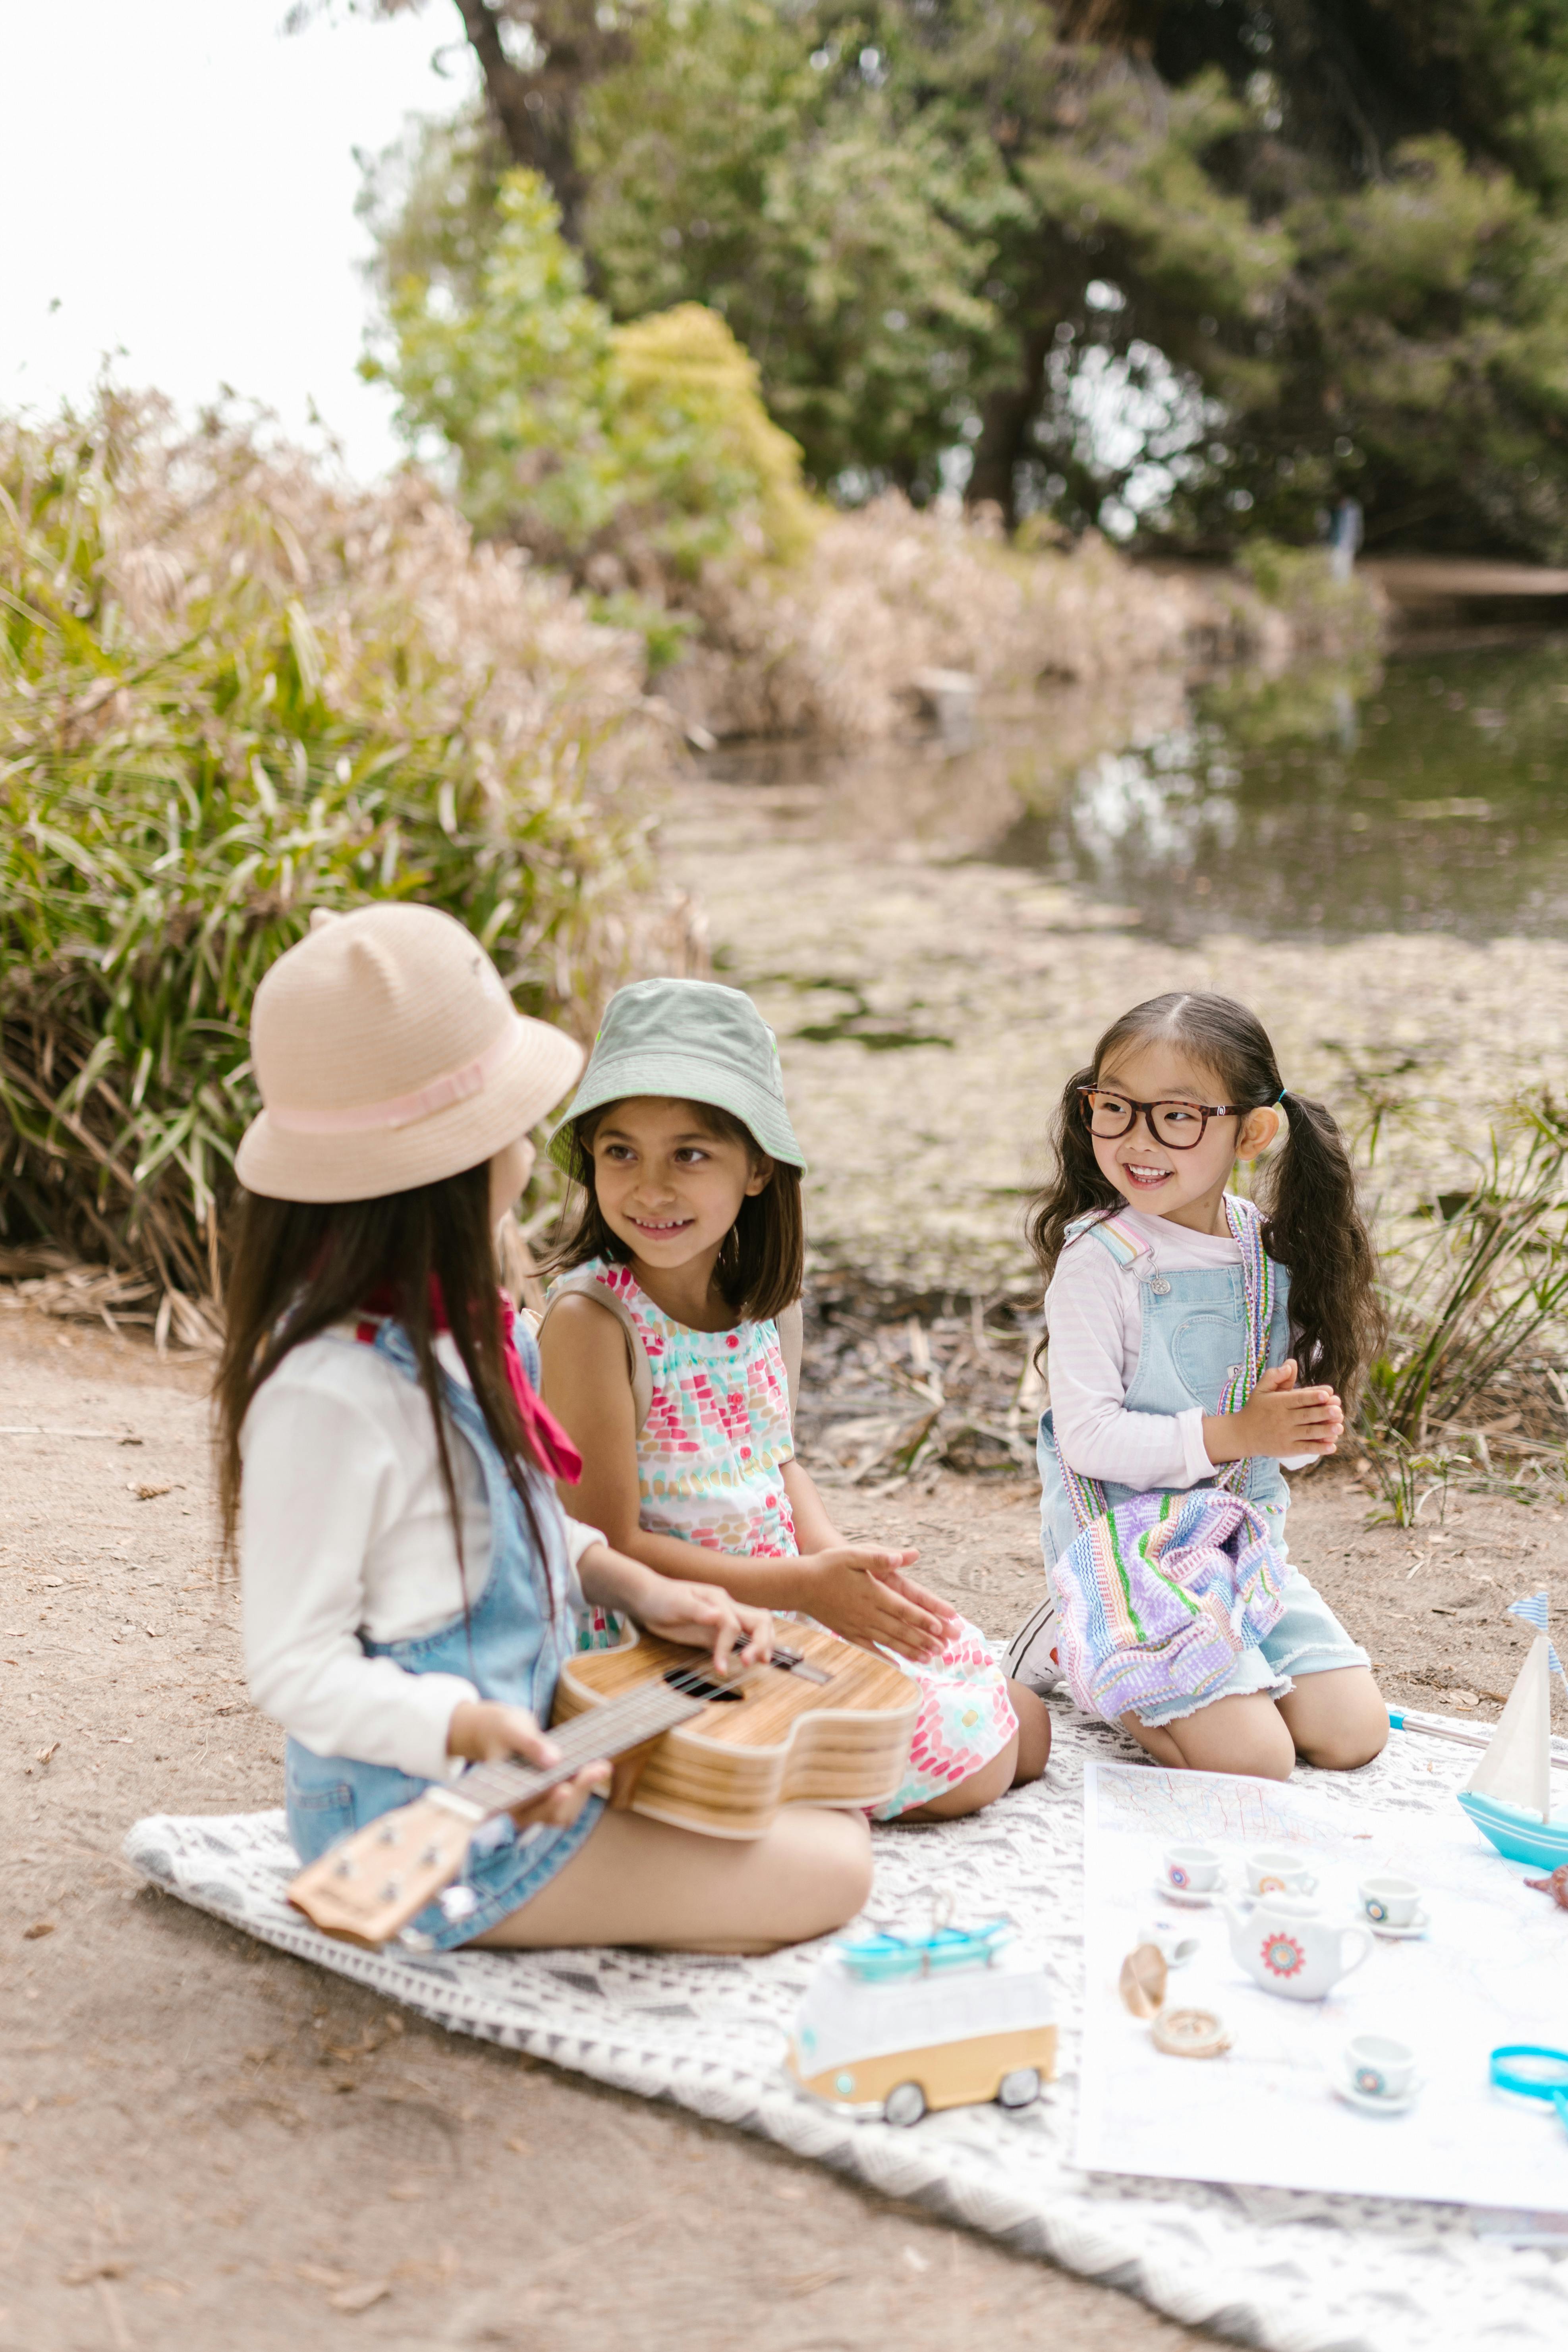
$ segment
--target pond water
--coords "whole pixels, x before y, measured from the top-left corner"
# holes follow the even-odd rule
[[[1023,814],[994,854],[1049,870],[1137,907],[1145,928],[1174,939],[1237,929],[1271,935],[1349,936],[1379,930],[1568,935],[1568,639],[1522,645],[1413,651],[1393,657],[1362,693],[1331,673],[1307,673],[1257,689],[1220,684],[1194,693],[1185,722],[1095,756],[1074,775],[1057,804]]]
[[[1236,929],[1275,938],[1342,938],[1381,931],[1568,937],[1568,636],[1540,634],[1510,641],[1429,640],[1362,671],[1316,665],[1268,680],[1225,678],[1184,690],[1175,678],[1130,680],[1124,702],[1068,695],[981,719],[968,743],[931,739],[851,760],[826,759],[807,746],[725,747],[707,770],[716,781],[773,784],[779,815],[823,837],[871,832],[895,855],[899,837],[922,840],[927,848],[1037,869],[1130,910],[1144,930],[1176,941]]]

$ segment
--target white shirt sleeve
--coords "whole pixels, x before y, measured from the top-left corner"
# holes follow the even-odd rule
[[[350,1756],[427,1779],[443,1779],[462,1767],[446,1752],[449,1722],[456,1706],[479,1695],[468,1679],[441,1673],[410,1674],[390,1658],[368,1658],[358,1637],[366,1615],[364,1559],[378,1533],[395,1523],[406,1500],[407,1477],[393,1428],[359,1399],[319,1386],[304,1391],[276,1378],[264,1385],[251,1404],[243,1431],[244,1493],[241,1536],[242,1615],[248,1682],[255,1703],[316,1754]]]
[[[574,1577],[578,1571],[583,1554],[595,1544],[607,1545],[607,1537],[598,1528],[578,1521],[565,1513],[564,1525],[568,1549]]]
[[[1080,1476],[1118,1483],[1140,1491],[1187,1488],[1215,1473],[1202,1443],[1203,1409],[1197,1405],[1175,1415],[1126,1410],[1126,1364],[1135,1353],[1141,1313],[1136,1279],[1089,1237],[1089,1245],[1068,1246],[1059,1259],[1045,1301],[1049,1339],[1047,1374],[1054,1428],[1064,1460]],[[1129,1312],[1134,1318],[1131,1349],[1126,1344]]]

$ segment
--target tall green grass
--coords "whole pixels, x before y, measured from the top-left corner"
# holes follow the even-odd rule
[[[1372,1371],[1362,1409],[1362,1444],[1389,1517],[1410,1525],[1425,1498],[1460,1475],[1497,1483],[1494,1450],[1519,1465],[1503,1481],[1524,1498],[1563,1480],[1568,1388],[1563,1371],[1568,1334],[1568,1110],[1547,1093],[1515,1104],[1492,1132],[1472,1184],[1426,1202],[1415,1234],[1384,1253],[1391,1338],[1387,1352]]]
[[[353,492],[300,457],[218,419],[184,439],[158,405],[104,395],[91,415],[43,429],[0,422],[0,1245],[55,1247],[152,1278],[166,1294],[216,1295],[220,1223],[237,1137],[256,1101],[246,1054],[249,1001],[261,972],[306,928],[310,910],[403,897],[447,908],[485,940],[523,1009],[582,1024],[634,951],[637,902],[649,877],[634,773],[660,766],[663,740],[640,692],[640,648],[590,620],[514,553],[475,549],[451,510],[416,477],[377,493]]]

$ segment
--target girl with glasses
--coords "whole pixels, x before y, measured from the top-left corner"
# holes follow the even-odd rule
[[[1348,1769],[1372,1759],[1387,1739],[1387,1716],[1365,1654],[1286,1555],[1287,1469],[1333,1453],[1382,1333],[1372,1249],[1344,1141],[1328,1110],[1287,1090],[1264,1027],[1244,1005],[1219,995],[1179,993],[1146,1001],[1115,1022],[1066,1087],[1055,1126],[1056,1175],[1031,1212],[1030,1235],[1045,1275],[1051,1409],[1041,1419],[1042,1525],[1049,1594],[1014,1639],[1007,1671],[1038,1689],[1067,1676],[1080,1705],[1116,1719],[1163,1766],[1287,1778],[1298,1755],[1319,1766]],[[1226,1191],[1235,1163],[1254,1161],[1278,1143],[1247,1202]]]

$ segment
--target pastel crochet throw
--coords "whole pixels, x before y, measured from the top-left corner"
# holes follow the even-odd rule
[[[1258,1643],[1280,1618],[1289,1568],[1255,1506],[1222,1488],[1205,1486],[1181,1493],[1158,1491],[1139,1495],[1091,1521],[1057,1562],[1054,1578],[1060,1614],[1058,1654],[1078,1706],[1110,1720],[1175,1701],[1194,1709],[1219,1692],[1242,1648]]]

